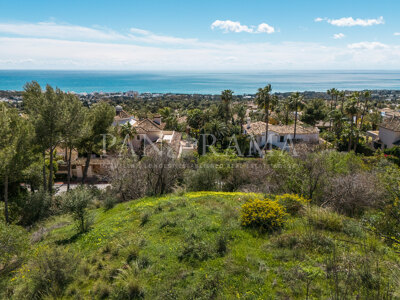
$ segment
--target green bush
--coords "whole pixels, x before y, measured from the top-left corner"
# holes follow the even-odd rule
[[[205,166],[198,169],[188,172],[186,178],[185,176],[185,181],[188,191],[213,191],[217,190],[217,180],[219,176],[218,172],[214,166]]]
[[[273,201],[269,199],[259,200],[261,199],[249,199],[246,203],[242,205],[241,218],[242,225],[246,227],[250,227],[259,228],[264,230],[271,231],[281,228],[283,225],[287,214],[284,207],[280,205],[277,201]]]
[[[14,225],[8,225],[1,221],[0,222],[0,264],[3,268],[8,266],[9,263],[13,260],[19,259],[24,252],[29,248],[29,242],[28,238],[27,233],[22,227]]]
[[[211,245],[206,241],[203,240],[195,234],[191,234],[186,240],[180,253],[178,257],[179,261],[185,261],[193,263],[206,260],[214,256],[215,252]]]
[[[21,208],[21,213],[20,211],[21,217],[20,224],[27,226],[31,225],[40,220],[51,215],[51,210],[52,201],[51,197],[47,192],[42,189],[38,191],[33,193],[29,193],[27,197],[24,197],[25,202],[20,204]]]
[[[292,250],[297,249],[304,249],[309,251],[324,252],[331,252],[334,246],[334,241],[325,235],[318,232],[307,232],[303,233],[295,232],[289,233],[284,233],[272,238],[271,242],[279,248],[284,248]]]
[[[277,195],[274,199],[278,201],[278,203],[285,207],[287,213],[288,213],[295,216],[299,214],[305,207],[309,201],[309,200],[303,197],[296,194],[284,194],[282,195]]]
[[[320,229],[332,231],[339,231],[337,232],[343,231],[344,227],[343,222],[344,218],[338,214],[327,208],[318,207],[314,206],[311,206],[306,209],[306,219],[308,220],[309,224],[316,228],[316,229]]]
[[[87,207],[93,199],[93,195],[92,191],[83,187],[78,187],[78,188],[71,190],[64,195],[63,200],[63,208],[65,212],[71,214],[75,221],[77,221],[79,232],[86,232],[89,228],[89,221],[88,216]]]
[[[37,256],[29,264],[29,271],[27,275],[22,277],[24,281],[23,288],[16,293],[16,299],[40,299],[47,295],[52,296],[56,298],[62,295],[68,285],[74,278],[76,268],[79,263],[78,258],[70,252],[70,250],[67,251],[61,248],[55,248],[51,249],[47,248],[39,252]]]
[[[124,300],[143,299],[144,297],[144,292],[142,288],[136,280],[130,279],[127,282],[123,281],[119,281],[115,283],[110,298],[116,300]]]

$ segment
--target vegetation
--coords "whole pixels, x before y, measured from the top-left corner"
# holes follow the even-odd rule
[[[179,299],[198,298],[232,298],[241,297],[266,298],[270,297],[300,299],[309,298],[399,298],[399,259],[397,254],[369,231],[364,229],[361,222],[312,205],[300,216],[287,216],[279,232],[269,233],[241,226],[239,211],[248,199],[263,199],[262,195],[219,192],[194,192],[178,196],[152,197],[120,204],[109,210],[101,208],[89,211],[95,220],[91,230],[77,236],[72,218],[68,216],[53,217],[39,225],[48,229],[41,241],[31,245],[27,253],[32,253],[15,272],[2,275],[0,283],[3,298],[31,299],[38,295],[50,297],[66,298],[83,297],[122,299],[162,299],[174,297]],[[148,220],[142,223],[143,214],[148,214]]]
[[[372,100],[369,92],[344,93],[334,89],[328,91],[328,99],[306,99],[302,93],[271,94],[272,87],[268,85],[258,90],[249,109],[247,100],[228,89],[208,100],[156,102],[124,104],[140,117],[161,114],[166,129],[181,131],[185,139],[198,138],[198,152],[177,157],[171,148],[160,142],[155,148],[144,145],[141,153],[133,156],[125,141],[138,133],[130,124],[112,128],[115,111],[108,100],[86,106],[75,96],[47,86],[44,92],[36,82],[25,85],[23,108],[18,110],[0,102],[0,195],[2,202],[0,224],[0,299],[7,299],[87,299],[213,299],[234,298],[257,299],[395,299],[400,298],[400,208],[400,147],[374,152],[367,144],[366,131],[377,127],[381,119],[377,108],[383,104]],[[245,133],[247,117],[266,121],[266,132],[270,124],[294,124],[293,138],[301,121],[313,127],[321,120],[324,145],[316,146],[298,144],[289,152],[268,149],[256,157],[250,150],[250,139]],[[102,148],[111,141],[114,146],[110,149],[109,186],[104,192],[86,184],[92,156],[105,155]],[[80,187],[70,190],[72,153],[75,149],[86,162]],[[53,187],[60,159],[67,165],[68,192],[55,194]],[[59,147],[66,153],[61,159],[56,153]]]
[[[261,200],[256,198],[257,199],[249,199],[242,207],[241,215],[242,225],[244,226],[263,229],[263,230],[272,231],[276,230],[283,226],[284,222],[284,219],[286,215],[285,208],[276,201],[272,201],[268,199]]]

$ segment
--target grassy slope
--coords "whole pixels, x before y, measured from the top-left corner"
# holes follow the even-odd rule
[[[291,234],[304,235],[317,231],[306,223],[304,219],[291,217],[281,233],[270,234],[261,234],[253,230],[241,228],[239,210],[246,196],[240,193],[199,192],[186,194],[182,196],[172,195],[160,198],[148,198],[121,204],[108,211],[101,208],[91,211],[94,222],[92,229],[87,234],[75,235],[76,230],[70,218],[66,216],[57,217],[46,222],[43,226],[56,228],[49,232],[42,241],[34,245],[37,250],[48,247],[63,247],[78,252],[83,259],[74,281],[68,287],[65,294],[67,298],[78,293],[84,298],[90,298],[99,294],[99,286],[109,286],[111,290],[116,281],[122,281],[133,277],[143,289],[147,299],[165,299],[177,297],[184,298],[201,298],[208,299],[214,296],[225,298],[265,299],[272,298],[305,298],[306,279],[300,269],[310,266],[324,270],[324,265],[331,255],[326,252],[324,241],[335,241],[338,254],[345,253],[351,256],[364,256],[368,251],[379,252],[384,262],[392,263],[398,260],[395,254],[381,243],[368,236],[352,223],[353,228],[346,233],[318,230],[323,240],[308,248],[296,248],[289,242]],[[322,273],[310,284],[312,297],[325,298],[332,294],[328,280]],[[14,282],[19,282],[25,271],[15,274]],[[223,240],[227,239],[227,250],[224,254]]]

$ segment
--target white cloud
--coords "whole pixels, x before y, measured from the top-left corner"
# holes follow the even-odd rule
[[[138,28],[130,28],[130,32],[134,34],[145,35],[151,34],[150,33],[149,31]]]
[[[112,31],[108,29],[92,28],[70,25],[60,25],[52,23],[46,26],[54,30],[48,32],[26,27],[4,27],[0,22],[0,29],[3,33],[0,37],[0,69],[62,69],[83,70],[87,69],[110,70],[245,70],[300,69],[347,69],[400,68],[400,47],[388,45],[377,42],[365,42],[350,44],[346,46],[327,46],[317,43],[285,42],[278,43],[252,42],[201,41],[194,38],[183,38],[156,34],[140,28],[132,28],[128,31],[123,33]],[[267,26],[249,28],[255,32],[259,30],[269,31]],[[32,24],[38,25],[40,29],[45,29],[44,24]]]
[[[345,37],[346,36],[342,33],[336,33],[338,34],[334,34],[333,37],[335,39],[341,39]]]
[[[394,36],[400,36],[400,32],[396,32],[395,31]]]
[[[71,25],[69,24],[59,24],[51,22],[40,22],[38,23],[18,23],[14,24],[6,23],[0,23],[0,33],[23,36],[46,38],[52,38],[65,40],[88,41],[120,41],[131,42],[154,43],[161,43],[181,45],[184,44],[192,44],[196,43],[197,39],[190,39],[178,38],[170,36],[158,35],[146,30],[138,28],[132,28],[126,33],[119,33],[106,28],[95,28]]]
[[[211,29],[220,29],[224,31],[225,33],[232,32],[238,33],[242,32],[253,33],[265,33],[270,34],[275,32],[275,28],[266,23],[262,23],[257,26],[258,27],[252,26],[242,25],[240,22],[228,20],[215,20],[211,25]]]
[[[258,25],[256,33],[257,32],[263,33],[264,32],[270,34],[275,32],[275,31],[274,27],[271,26],[265,23],[262,23]]]
[[[382,16],[376,19],[361,19],[359,18],[355,19],[352,17],[345,17],[337,19],[319,18],[317,18],[313,21],[318,22],[325,21],[330,24],[335,26],[342,27],[363,26],[363,27],[368,26],[383,24],[384,24],[384,20]]]
[[[385,44],[378,42],[361,42],[357,43],[349,44],[348,47],[350,49],[365,49],[370,50],[381,49],[385,49],[389,48],[389,46]]]
[[[86,27],[66,24],[59,24],[52,22],[41,22],[37,23],[0,23],[0,32],[10,34],[26,36],[37,37],[57,38],[64,39],[79,39],[102,40],[120,40],[125,38],[123,35],[111,30]]]

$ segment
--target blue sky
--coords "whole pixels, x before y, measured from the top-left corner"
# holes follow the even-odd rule
[[[82,69],[127,70],[261,70],[284,69],[400,69],[400,20],[398,16],[400,1],[287,1],[234,1],[167,1],[74,1],[23,1],[0,1],[0,69]]]

